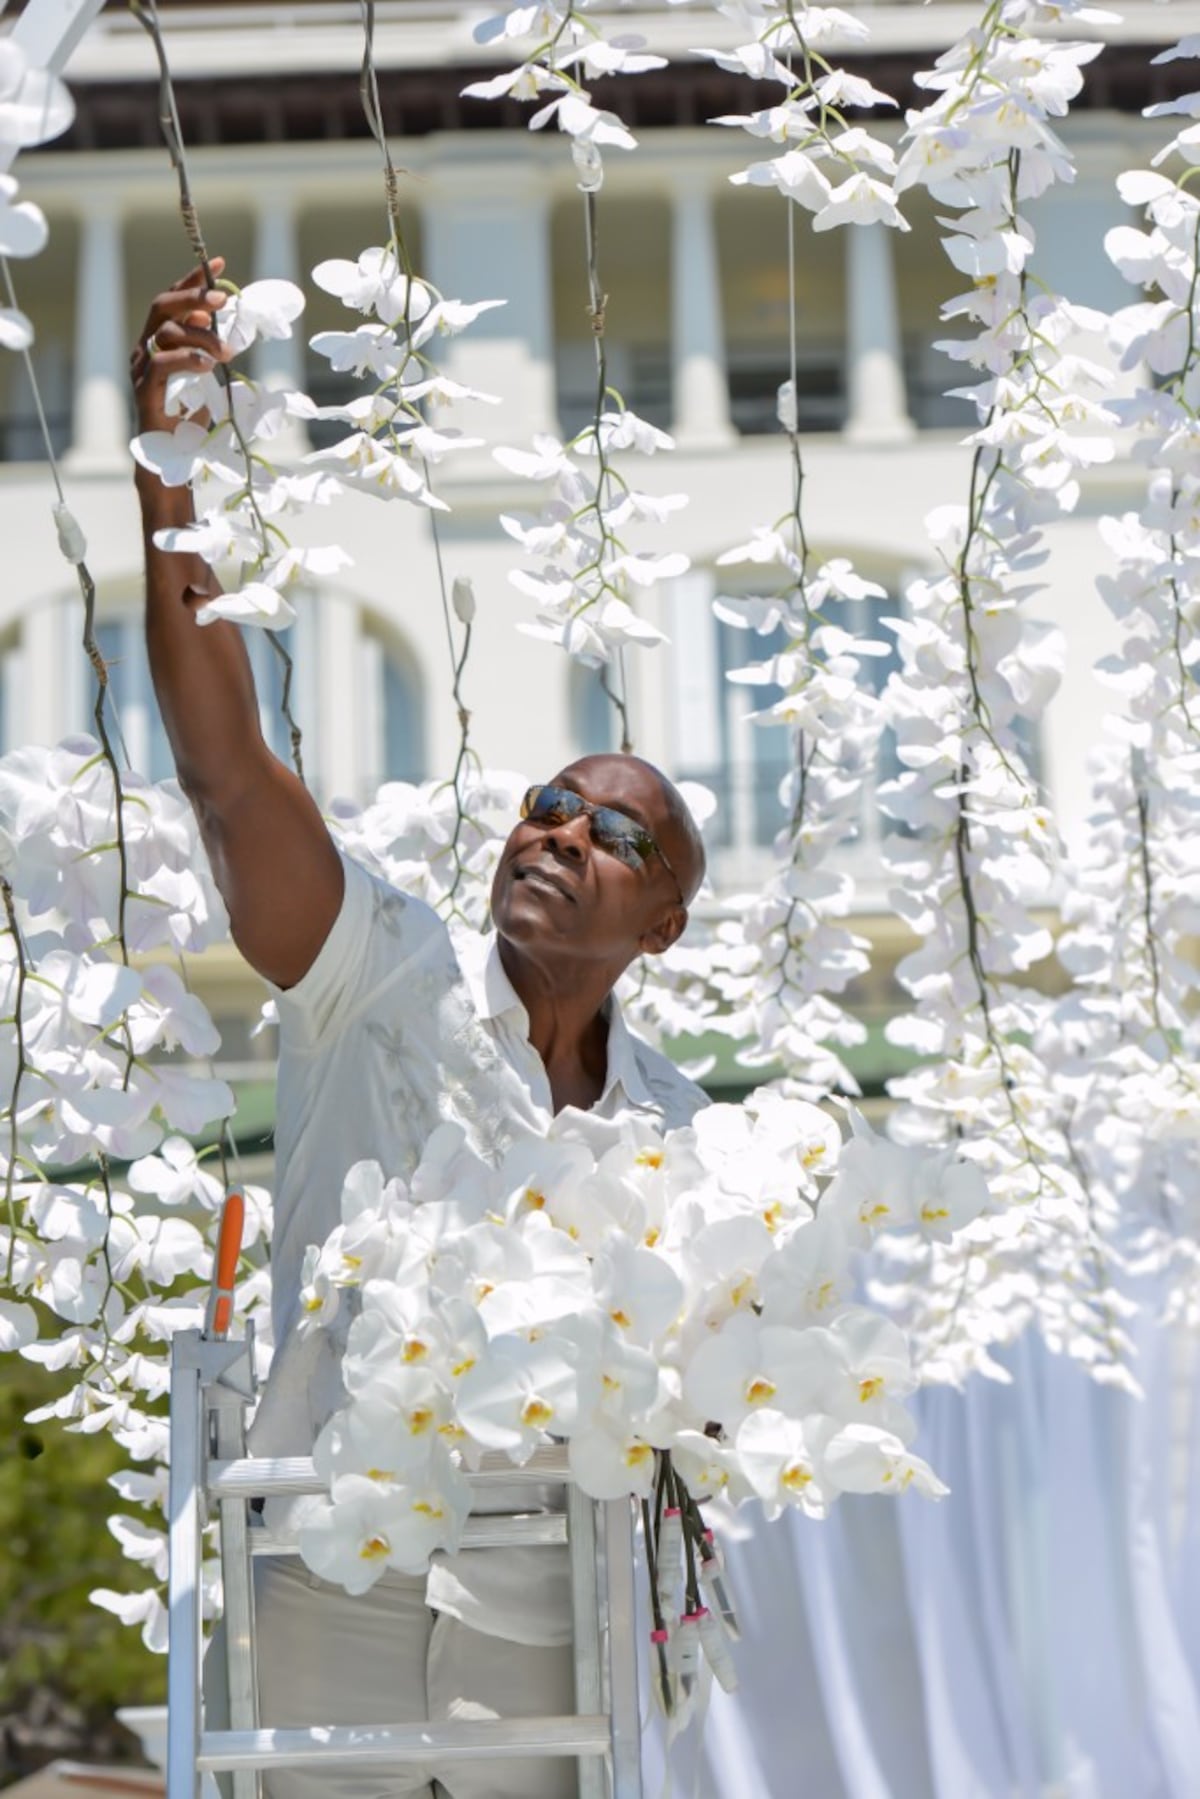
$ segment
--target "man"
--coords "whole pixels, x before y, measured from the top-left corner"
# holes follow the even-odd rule
[[[611,989],[636,956],[663,952],[680,936],[705,866],[700,836],[679,794],[659,772],[633,756],[588,756],[533,790],[501,856],[491,896],[495,934],[456,954],[441,919],[338,853],[310,793],[265,745],[241,629],[225,620],[197,628],[193,614],[216,590],[215,576],[201,558],[158,550],[154,532],[191,520],[191,495],[138,468],[146,557],[146,634],[153,680],[180,781],[193,806],[238,948],[275,991],[280,1018],[273,1293],[276,1357],[253,1431],[258,1454],[304,1454],[340,1400],[338,1337],[298,1332],[303,1250],[324,1240],[337,1221],[343,1175],[356,1160],[374,1158],[389,1175],[410,1176],[434,1127],[449,1118],[493,1161],[521,1131],[540,1130],[566,1105],[613,1117],[632,1110],[672,1127],[688,1121],[705,1096],[624,1025]],[[560,1550],[531,1549],[444,1557],[426,1581],[393,1574],[354,1601],[290,1561],[256,1566],[259,1693],[264,1724],[360,1723],[573,1711],[567,1566]],[[384,1775],[275,1775],[265,1783],[269,1799],[379,1799],[438,1791],[457,1799],[567,1799],[577,1786],[571,1761],[486,1762]],[[196,270],[154,301],[131,362],[140,431],[172,429],[163,401],[167,378],[228,360],[212,324],[223,299]]]

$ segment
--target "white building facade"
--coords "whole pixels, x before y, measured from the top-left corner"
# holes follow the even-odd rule
[[[752,106],[750,87],[687,55],[691,42],[720,43],[725,23],[649,1],[631,22],[672,64],[629,85],[639,151],[608,154],[599,218],[610,377],[630,405],[674,434],[677,451],[648,465],[647,487],[692,496],[654,541],[690,556],[692,572],[648,594],[646,608],[672,646],[630,658],[635,747],[675,775],[707,780],[722,800],[714,863],[719,892],[759,878],[782,816],[776,792],[786,746],[746,717],[763,694],[724,681],[749,644],[712,615],[712,598],[731,587],[716,558],[789,503],[790,466],[774,403],[789,363],[785,204],[776,194],[729,187],[753,146],[703,120]],[[22,187],[50,217],[50,248],[16,271],[22,304],[36,321],[38,371],[99,589],[99,614],[131,760],[156,776],[170,772],[140,643],[141,547],[129,452],[128,354],[152,296],[190,265],[165,153],[155,136],[151,48],[121,7],[105,11],[68,70],[81,110],[72,138],[22,159]],[[526,131],[527,112],[457,99],[484,67],[457,0],[406,0],[381,10],[377,54],[414,261],[448,295],[508,302],[447,346],[448,372],[501,398],[451,421],[495,445],[577,430],[589,412],[595,373],[585,291],[582,209],[565,138]],[[303,284],[311,302],[304,336],[261,347],[257,373],[328,400],[340,393],[303,339],[347,317],[307,273],[324,257],[352,257],[385,232],[378,154],[356,118],[356,6],[163,6],[204,232],[236,280],[285,275]],[[808,528],[818,555],[844,554],[889,592],[858,624],[899,611],[904,578],[929,563],[922,521],[929,508],[965,495],[967,406],[943,396],[963,372],[937,352],[937,306],[962,284],[941,252],[932,205],[914,195],[909,235],[862,227],[815,237],[799,214],[797,343]],[[302,527],[312,540],[344,543],[355,566],[310,594],[291,635],[307,761],[319,797],[365,799],[380,780],[445,773],[457,740],[429,517],[413,507],[350,496]],[[532,510],[533,489],[505,474],[485,448],[443,464],[437,485],[453,509],[441,528],[448,574],[472,579],[479,602],[477,638],[465,682],[475,744],[486,762],[540,776],[609,738],[609,711],[593,680],[514,628],[530,607],[507,581],[520,553],[497,524],[499,512]],[[31,405],[16,357],[0,366],[0,535],[8,577],[0,591],[0,730],[6,748],[87,728],[90,706],[77,591],[57,551]],[[1200,8],[1136,6],[1091,75],[1095,97],[1065,129],[1081,170],[1075,187],[1034,208],[1040,276],[1073,298],[1106,309],[1134,298],[1103,256],[1103,232],[1126,218],[1113,178],[1147,159],[1162,132],[1137,114],[1152,93],[1149,57]],[[1086,753],[1109,705],[1090,670],[1110,639],[1095,580],[1106,564],[1096,518],[1136,503],[1141,473],[1120,462],[1089,477],[1076,515],[1054,529],[1042,613],[1067,631],[1067,678],[1036,748],[1041,775],[1069,834],[1087,809]],[[875,46],[862,71],[898,93],[961,25],[959,6],[868,5]],[[867,910],[881,907],[877,819],[869,809],[854,858]],[[256,649],[266,729],[282,744],[272,700],[274,664],[263,642]]]

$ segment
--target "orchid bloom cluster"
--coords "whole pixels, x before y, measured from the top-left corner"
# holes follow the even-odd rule
[[[886,645],[858,638],[839,621],[843,606],[884,591],[862,579],[842,557],[814,565],[801,506],[803,478],[794,370],[780,394],[779,418],[789,440],[792,495],[788,512],[718,558],[718,567],[748,569],[754,588],[717,599],[716,614],[727,623],[762,636],[784,634],[783,648],[730,674],[737,684],[781,687],[782,697],[753,715],[760,723],[788,726],[793,762],[782,791],[788,819],[776,839],[777,871],[762,892],[737,898],[712,950],[719,972],[713,977],[728,1010],[723,1029],[751,1043],[740,1057],[749,1067],[781,1064],[794,1088],[809,1098],[857,1088],[838,1051],[862,1041],[866,1031],[833,998],[868,967],[864,942],[841,923],[853,907],[854,883],[848,871],[829,867],[832,857],[857,835],[865,784],[875,766],[880,726],[879,705],[861,677],[861,658],[886,654]],[[844,109],[894,104],[864,80],[832,66],[819,47],[832,36],[859,41],[867,30],[848,14],[773,0],[717,6],[752,38],[732,51],[700,50],[726,69],[781,85],[779,104],[753,113],[721,117],[716,124],[742,128],[757,142],[785,146],[781,153],[732,176],[734,186],[774,187],[787,201],[788,265],[794,266],[795,216],[790,203],[814,214],[815,231],[848,223],[905,226],[891,192],[896,160],[888,144],[846,121]]]
[[[1061,634],[1022,615],[1044,555],[1041,526],[1076,505],[1080,472],[1113,458],[1110,372],[1074,351],[1069,340],[1106,322],[1029,279],[1035,236],[1022,208],[1075,170],[1050,121],[1065,114],[1099,45],[1036,35],[1066,11],[1090,24],[1103,14],[1018,1],[994,6],[918,82],[937,97],[910,116],[896,181],[901,189],[918,184],[954,213],[943,247],[970,286],[943,306],[943,318],[970,322],[975,332],[937,346],[982,378],[964,390],[979,414],[965,504],[938,507],[926,523],[940,571],[908,586],[905,617],[894,622],[902,665],[883,695],[904,773],[880,792],[881,806],[902,829],[886,845],[894,905],[922,943],[897,969],[917,1008],[891,1025],[889,1036],[929,1059],[891,1089],[904,1102],[893,1127],[909,1141],[961,1141],[986,1169],[995,1210],[945,1250],[897,1253],[920,1271],[889,1288],[911,1328],[925,1378],[957,1380],[972,1369],[998,1373],[987,1345],[1008,1340],[1039,1309],[1051,1335],[1089,1342],[1088,1357],[1111,1362],[1122,1346],[1100,1283],[1088,1293],[1075,1278],[1091,1244],[1089,1215],[1060,1099],[1037,1036],[1051,1002],[1021,980],[1053,947],[1037,911],[1055,900],[1059,843],[1029,755],[1030,734],[1057,686],[1065,656]]]
[[[1100,521],[1113,566],[1100,591],[1121,627],[1121,649],[1097,665],[1097,675],[1123,703],[1097,756],[1096,811],[1084,864],[1064,903],[1065,933],[1058,950],[1079,991],[1062,1002],[1056,1019],[1064,1053],[1072,1053],[1078,1153],[1091,1190],[1102,1196],[1110,1226],[1137,1268],[1166,1270],[1168,1314],[1194,1326],[1200,1315],[1200,1050],[1195,1001],[1200,980],[1187,946],[1200,928],[1200,865],[1195,788],[1200,762],[1200,492],[1195,453],[1200,361],[1196,343],[1200,205],[1192,190],[1198,128],[1190,122],[1143,168],[1118,179],[1122,199],[1143,212],[1144,224],[1112,229],[1105,248],[1122,275],[1146,295],[1112,315],[1109,340],[1125,371],[1149,368],[1156,383],[1112,404],[1132,436],[1132,456],[1147,468],[1146,500],[1138,511]],[[1147,109],[1149,115],[1196,117],[1200,98],[1194,94]],[[1195,40],[1186,40],[1156,60],[1196,54]]]
[[[759,142],[785,146],[780,154],[756,162],[732,178],[734,184],[774,188],[813,216],[812,229],[819,233],[846,224],[883,224],[906,232],[909,228],[897,206],[893,186],[897,161],[890,145],[861,126],[847,124],[846,110],[865,111],[896,103],[864,78],[831,64],[820,48],[835,39],[841,44],[866,42],[870,32],[860,20],[841,9],[785,0],[713,0],[714,8],[746,32],[749,41],[732,50],[699,49],[694,53],[708,58],[727,71],[779,85],[784,91],[777,104],[745,115],[725,115],[714,123],[742,129]]]
[[[311,341],[312,349],[329,360],[332,370],[369,380],[370,390],[343,406],[307,407],[306,416],[347,422],[353,429],[339,443],[306,459],[333,471],[344,487],[386,499],[401,498],[432,509],[449,510],[431,489],[429,470],[456,450],[478,448],[482,441],[427,422],[422,409],[467,400],[496,404],[496,397],[467,388],[440,373],[427,350],[438,338],[460,333],[484,312],[503,304],[500,300],[466,302],[447,298],[411,270],[402,240],[395,234],[388,245],[367,247],[354,262],[338,259],[323,262],[312,271],[315,282],[366,321],[349,330],[319,333]]]
[[[384,783],[369,806],[361,809],[336,801],[328,822],[344,851],[399,889],[417,897],[446,916],[452,931],[484,929],[488,921],[491,885],[497,862],[529,782],[515,773],[471,769],[457,790],[450,781],[429,781],[416,785],[399,782]]]
[[[8,258],[25,259],[39,254],[48,240],[48,227],[41,209],[32,202],[19,200],[17,179],[5,171],[20,151],[54,139],[69,127],[74,117],[74,105],[68,90],[57,76],[30,66],[21,46],[8,38],[0,39],[0,266],[4,278],[0,296],[0,348],[25,353],[34,341],[34,324],[20,308],[7,265]]]
[[[159,531],[155,541],[166,551],[197,554],[217,571],[224,590],[196,612],[200,625],[222,618],[277,631],[291,624],[297,614],[289,596],[309,577],[335,574],[349,565],[351,558],[337,546],[303,548],[293,545],[279,521],[309,505],[328,503],[340,489],[323,471],[283,471],[269,460],[269,446],[284,432],[290,418],[308,414],[307,397],[255,383],[239,368],[218,366],[194,375],[171,377],[166,406],[180,421],[170,429],[143,433],[130,444],[135,460],[168,487],[191,485],[195,493],[196,522]],[[305,304],[301,290],[291,282],[266,278],[232,290],[214,320],[220,340],[238,355],[260,340],[287,339]]]
[[[765,530],[719,559],[722,565],[749,564],[771,575],[775,592],[718,600],[719,617],[764,635],[783,628],[787,642],[777,654],[732,672],[729,679],[753,685],[771,683],[783,688],[782,697],[753,716],[763,722],[786,722],[791,734],[793,762],[781,790],[788,816],[774,843],[779,866],[762,891],[736,901],[737,923],[722,930],[717,954],[724,962],[720,985],[730,1008],[730,1033],[751,1042],[739,1057],[749,1067],[780,1063],[798,1092],[814,1099],[834,1089],[855,1093],[857,1084],[837,1051],[865,1041],[865,1028],[833,998],[868,967],[865,941],[841,922],[853,907],[854,882],[849,870],[828,866],[858,831],[865,784],[874,766],[879,740],[879,705],[860,679],[860,657],[887,653],[884,645],[855,637],[836,621],[838,603],[882,593],[839,558],[811,570],[798,513],[787,527]]]
[[[608,382],[604,344],[607,300],[596,261],[596,202],[604,181],[602,147],[636,148],[636,140],[615,115],[594,109],[578,75],[634,74],[665,66],[663,58],[643,54],[640,38],[605,40],[587,12],[586,0],[545,0],[545,4],[516,6],[475,28],[478,42],[534,37],[536,42],[518,68],[463,90],[477,99],[553,97],[529,121],[534,130],[554,119],[569,137],[584,203],[588,283],[597,361],[596,401],[592,418],[566,445],[548,433],[535,437],[532,450],[498,447],[493,456],[509,472],[552,487],[550,500],[536,515],[501,515],[502,527],[538,565],[512,571],[511,582],[536,603],[536,617],[518,627],[531,636],[554,642],[585,667],[596,669],[621,719],[623,749],[632,747],[622,653],[628,646],[658,644],[664,635],[630,603],[659,582],[685,573],[690,561],[678,551],[654,555],[630,549],[622,533],[640,523],[662,524],[687,501],[684,495],[653,495],[633,487],[615,459],[624,451],[649,456],[674,447],[671,437],[635,414]],[[610,681],[610,665],[616,664],[617,684]]]
[[[819,1518],[840,1492],[945,1491],[910,1447],[913,1424],[902,1402],[915,1385],[903,1332],[888,1319],[853,1300],[852,1256],[884,1223],[943,1239],[987,1202],[980,1171],[948,1151],[931,1154],[888,1144],[855,1116],[849,1142],[819,1107],[763,1089],[743,1106],[712,1105],[687,1127],[663,1132],[643,1120],[605,1121],[568,1109],[542,1134],[517,1139],[496,1168],[475,1156],[454,1124],[436,1130],[409,1186],[367,1161],[352,1169],[343,1188],[341,1224],[305,1256],[302,1329],[338,1331],[346,1400],[320,1433],[313,1457],[329,1492],[300,1526],[300,1553],[313,1572],[360,1593],[389,1569],[420,1573],[435,1551],[457,1548],[470,1499],[464,1473],[491,1452],[523,1464],[540,1445],[565,1439],[573,1479],[593,1498],[652,1497],[666,1457],[690,1499],[761,1500],[769,1518],[793,1507]],[[657,1585],[669,1591],[678,1570],[668,1570]]]
[[[595,108],[583,82],[617,74],[632,75],[666,67],[665,59],[645,53],[644,40],[628,34],[608,41],[589,13],[592,0],[535,0],[534,4],[516,4],[474,26],[474,39],[482,45],[535,42],[516,67],[463,89],[465,95],[483,100],[510,99],[542,102],[529,123],[533,131],[554,123],[571,138],[581,172],[599,173],[599,153],[605,147],[634,149],[637,141],[616,114]]]
[[[124,1499],[160,1501],[168,1435],[162,1402],[167,1386],[169,1341],[175,1329],[203,1321],[202,1290],[209,1275],[224,1184],[203,1166],[187,1139],[233,1114],[234,1093],[206,1069],[219,1044],[214,1022],[175,964],[226,935],[227,920],[199,845],[191,810],[174,781],[155,785],[125,771],[118,789],[96,740],[74,737],[51,749],[23,749],[0,760],[0,881],[6,920],[0,946],[3,987],[0,1258],[6,1297],[0,1300],[0,1346],[65,1377],[59,1396],[30,1414],[32,1422],[54,1417],[75,1431],[108,1430],[138,1465],[113,1481]],[[267,1195],[250,1188],[251,1231],[237,1307],[269,1332],[266,1278],[254,1269],[254,1242],[270,1233]],[[154,1589],[138,1595],[99,1593],[93,1597],[142,1629],[151,1646],[165,1646],[165,1619]],[[123,1547],[163,1578],[166,1539],[155,1526],[123,1514],[110,1522]]]

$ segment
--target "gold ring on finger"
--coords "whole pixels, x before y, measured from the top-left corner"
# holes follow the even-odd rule
[[[148,357],[152,358],[158,353],[160,346],[158,342],[156,333],[152,333],[145,341],[144,347]]]

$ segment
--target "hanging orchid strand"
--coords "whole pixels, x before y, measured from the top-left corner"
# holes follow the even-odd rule
[[[230,281],[214,279],[192,191],[186,152],[166,47],[154,0],[127,0],[130,10],[151,39],[159,68],[159,124],[177,180],[180,212],[191,249],[197,257],[208,289],[221,288],[236,295],[238,290]],[[258,540],[258,568],[270,563],[275,539],[286,549],[289,542],[280,527],[266,518],[256,490],[255,467],[265,465],[262,457],[255,452],[239,415],[236,388],[252,386],[244,377],[220,362],[214,364],[213,375],[225,398],[225,419],[244,470],[244,484],[233,503],[247,508]],[[293,766],[298,777],[303,781],[302,734],[291,708],[294,660],[274,630],[268,636],[282,670],[280,710],[287,729]]]
[[[602,567],[606,556],[619,555],[620,547],[608,524],[608,508],[612,501],[613,476],[603,439],[603,416],[610,397],[622,402],[609,387],[607,373],[606,336],[608,298],[600,276],[598,254],[598,188],[592,184],[603,177],[599,156],[585,154],[575,156],[580,169],[584,216],[589,315],[596,359],[597,385],[592,427],[597,467],[596,497],[593,508],[597,539],[597,567]],[[617,687],[611,686],[608,667],[602,665],[597,673],[604,691],[620,722],[620,749],[625,753],[633,752],[623,645],[618,646],[614,659],[617,672]],[[587,516],[587,508],[575,516],[581,525]]]
[[[479,43],[533,36],[536,40],[517,67],[463,89],[466,97],[543,102],[529,122],[532,131],[554,124],[570,137],[577,182],[584,201],[584,247],[588,313],[596,366],[595,398],[589,421],[565,444],[546,433],[535,437],[533,452],[505,447],[493,453],[508,471],[554,488],[549,504],[537,516],[502,515],[502,527],[541,565],[512,570],[510,581],[537,604],[536,618],[518,627],[531,636],[559,644],[574,660],[595,673],[618,718],[622,750],[633,748],[625,652],[630,645],[660,643],[663,635],[630,604],[635,591],[686,572],[689,559],[675,552],[657,558],[630,551],[622,534],[628,522],[661,521],[686,501],[683,496],[656,497],[636,492],[615,460],[621,450],[651,454],[674,447],[670,437],[636,415],[609,383],[606,350],[608,298],[598,263],[598,199],[604,180],[603,150],[635,150],[636,139],[615,114],[595,108],[575,70],[590,78],[618,72],[628,75],[666,66],[663,58],[641,54],[641,41],[625,37],[609,43],[575,0],[548,0],[536,13],[517,5],[475,27]]]
[[[1014,979],[1051,952],[1051,937],[1033,910],[1050,905],[1060,854],[1051,815],[1027,762],[1027,721],[1035,723],[1057,682],[1064,655],[1057,634],[1021,615],[1029,571],[1040,563],[1042,525],[1076,505],[1080,471],[1111,459],[1114,413],[1100,398],[1112,383],[1106,371],[1065,348],[1070,334],[1103,325],[1101,317],[1048,292],[1029,272],[1035,241],[1021,205],[1072,173],[1068,152],[1049,124],[1081,89],[1083,67],[1102,47],[1036,36],[1062,10],[1033,0],[1017,9],[993,4],[917,83],[937,93],[931,105],[910,114],[897,186],[921,185],[956,213],[942,246],[972,287],[943,306],[943,318],[972,320],[979,333],[936,346],[985,376],[968,394],[978,412],[965,505],[941,507],[926,522],[942,572],[909,584],[907,617],[896,623],[901,663],[884,696],[903,771],[880,795],[884,808],[909,831],[887,845],[897,908],[924,942],[897,970],[920,1009],[889,1026],[890,1037],[933,1058],[890,1088],[904,1102],[895,1127],[910,1141],[961,1141],[987,1170],[997,1213],[957,1241],[902,1258],[920,1274],[899,1287],[926,1378],[960,1380],[968,1368],[1000,1373],[987,1350],[1034,1316],[1054,1345],[1110,1365],[1121,1352],[1103,1296],[1108,1284],[1091,1195],[1067,1139],[1070,1111],[1055,1086],[1040,1033],[1052,1002]],[[1018,1277],[1022,1268],[1039,1269],[1037,1299],[1030,1305]],[[1083,1325],[1065,1332],[1068,1278]],[[1079,1268],[1098,1269],[1093,1296],[1079,1293]]]
[[[884,594],[839,558],[814,568],[804,510],[805,467],[800,437],[802,400],[798,352],[797,209],[812,213],[815,230],[875,220],[907,230],[890,190],[896,160],[889,146],[863,129],[848,130],[841,102],[867,108],[894,104],[866,81],[837,69],[814,47],[813,34],[829,29],[825,16],[783,0],[762,3],[749,15],[763,22],[754,40],[729,50],[695,49],[726,70],[779,85],[779,103],[754,113],[725,115],[715,122],[785,150],[732,176],[733,186],[772,189],[785,199],[788,288],[788,380],[780,390],[778,416],[789,446],[790,505],[779,518],[718,559],[718,566],[770,571],[774,591],[721,595],[715,604],[719,619],[742,630],[781,635],[784,643],[768,658],[730,672],[734,682],[782,687],[782,698],[751,716],[789,730],[792,762],[782,792],[787,821],[776,837],[777,872],[762,891],[733,900],[727,949],[732,965],[721,981],[751,1042],[739,1055],[750,1066],[776,1065],[808,1095],[857,1091],[852,1075],[836,1050],[864,1040],[865,1029],[831,998],[867,966],[864,943],[838,922],[852,906],[852,882],[828,865],[839,847],[858,833],[865,785],[876,757],[880,707],[860,678],[860,656],[883,653],[884,647],[835,624],[839,608]],[[851,36],[866,35],[856,20],[838,14]]]
[[[462,696],[462,682],[470,650],[474,602],[463,586],[453,602],[450,592],[437,512],[431,508],[429,515],[440,601],[450,663],[452,697],[460,736],[450,785],[454,796],[455,822],[448,853],[454,868],[446,897],[450,917],[462,917],[455,902],[465,874],[464,833],[472,821],[465,778],[471,765],[479,766],[470,745],[470,714]],[[406,243],[400,217],[398,175],[391,154],[381,106],[374,52],[375,0],[360,0],[364,37],[363,58],[360,75],[360,96],[368,126],[381,154],[391,245],[405,278],[403,309],[398,323],[405,342],[405,355],[392,379],[397,397],[408,417],[420,420],[415,404],[403,405],[402,385],[409,360],[414,357],[412,305],[417,286],[413,262]],[[420,464],[427,493],[436,494],[428,457],[422,454]],[[461,643],[456,642],[452,608],[460,624]],[[422,356],[422,366],[430,366]]]

